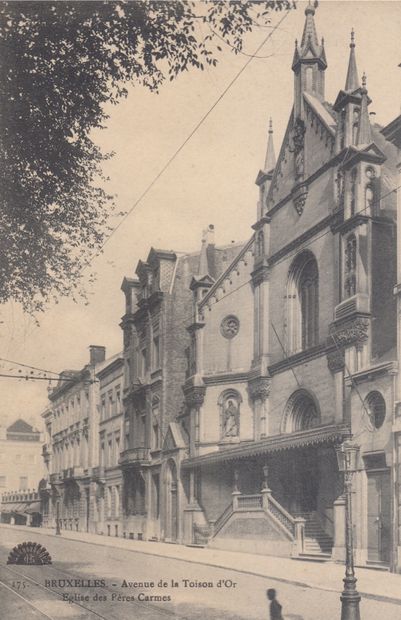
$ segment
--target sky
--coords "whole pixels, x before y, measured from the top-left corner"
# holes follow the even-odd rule
[[[11,303],[0,307],[0,358],[58,372],[68,368],[80,368],[88,361],[90,344],[106,345],[108,357],[122,350],[122,332],[118,324],[124,311],[124,299],[120,287],[124,276],[133,276],[139,259],[145,260],[151,247],[193,252],[199,249],[203,229],[214,223],[217,245],[248,239],[256,216],[257,189],[254,182],[264,161],[269,117],[273,119],[275,149],[278,154],[293,102],[293,75],[291,68],[295,39],[302,36],[305,3],[300,2],[275,31],[163,174],[107,243],[103,254],[92,261],[97,277],[95,284],[87,286],[90,301],[87,305],[63,299],[35,319],[23,313],[19,305]],[[155,94],[138,87],[129,88],[128,99],[106,110],[110,115],[106,129],[93,134],[95,141],[106,151],[114,151],[114,157],[103,165],[110,179],[107,189],[116,196],[117,210],[128,211],[245,64],[271,30],[261,27],[252,32],[245,41],[244,54],[235,55],[225,45],[217,67],[199,71],[193,70],[166,84]],[[322,0],[315,15],[318,37],[324,37],[328,66],[326,73],[326,100],[333,102],[340,88],[344,88],[348,59],[351,27],[355,29],[357,63],[360,77],[365,70],[375,121],[384,126],[400,113],[401,95],[401,54],[399,34],[401,30],[401,0],[351,1]],[[20,417],[40,424],[40,414],[46,404],[48,382],[0,377],[1,400],[0,423],[7,424]],[[0,374],[17,374],[18,365],[0,360]],[[272,27],[282,18],[282,13],[272,14]]]

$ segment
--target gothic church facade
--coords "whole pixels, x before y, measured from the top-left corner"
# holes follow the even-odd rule
[[[398,567],[398,509],[393,490],[397,477],[393,422],[395,407],[394,384],[397,371],[396,273],[396,147],[379,125],[371,123],[366,78],[359,79],[352,32],[345,85],[332,105],[325,100],[326,55],[323,40],[318,40],[313,7],[307,6],[301,43],[296,43],[292,67],[294,75],[294,99],[285,136],[276,162],[270,125],[266,161],[258,175],[259,199],[253,235],[229,268],[210,286],[206,273],[192,285],[194,293],[193,347],[194,371],[183,386],[186,399],[186,427],[190,429],[189,454],[181,463],[188,502],[182,517],[186,542],[266,554],[341,560],[345,557],[345,530],[343,481],[338,469],[335,448],[351,434],[360,447],[353,497],[356,563]]]

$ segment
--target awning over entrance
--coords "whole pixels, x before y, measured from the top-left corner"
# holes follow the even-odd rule
[[[2,504],[1,507],[1,512],[4,514],[9,514],[15,511],[15,508],[17,504],[13,503],[10,503],[6,504]]]
[[[181,465],[183,468],[191,468],[227,461],[263,455],[280,451],[301,448],[323,444],[333,444],[341,441],[350,434],[350,430],[348,426],[342,424],[340,425],[329,425],[313,428],[307,430],[277,435],[253,442],[214,452],[189,459],[184,460]]]
[[[26,509],[29,504],[25,502],[23,503],[18,503],[14,505],[12,512],[21,514],[25,513]]]
[[[29,504],[25,510],[25,513],[28,514],[39,513],[40,515],[41,509],[41,504],[38,500],[37,502],[33,502]]]

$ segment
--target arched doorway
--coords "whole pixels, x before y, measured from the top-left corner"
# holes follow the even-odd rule
[[[165,530],[165,539],[176,543],[178,536],[178,485],[177,468],[175,463],[171,458],[167,464],[165,477],[166,501]]]
[[[286,467],[283,463],[282,483],[286,497],[286,503],[289,509],[293,514],[300,513],[308,513],[317,510],[317,503],[319,491],[319,460],[317,447],[311,446],[292,450]],[[309,392],[303,389],[299,389],[291,395],[285,408],[282,424],[282,433],[297,433],[318,426],[321,420],[319,408],[317,402]]]

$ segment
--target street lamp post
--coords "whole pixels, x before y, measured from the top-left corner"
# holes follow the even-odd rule
[[[352,511],[352,502],[351,498],[352,488],[352,479],[353,475],[357,470],[357,463],[359,450],[359,446],[349,439],[343,442],[336,450],[338,465],[340,471],[344,473],[345,500],[346,550],[346,568],[344,582],[344,589],[340,598],[342,605],[341,616],[341,620],[360,620],[360,616],[359,603],[361,598],[356,589],[356,584],[357,580],[355,576],[353,553],[353,534]]]
[[[56,504],[56,530],[55,534],[57,535],[61,535],[60,524],[60,498],[58,494]]]

